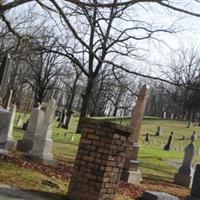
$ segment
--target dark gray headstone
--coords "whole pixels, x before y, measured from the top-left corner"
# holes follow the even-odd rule
[[[196,168],[193,180],[191,195],[197,197],[199,197],[200,200],[200,165],[198,164],[197,163]]]
[[[143,194],[143,196],[139,199],[142,200],[179,200],[179,198],[171,195],[167,193],[161,192],[148,191],[144,191]]]

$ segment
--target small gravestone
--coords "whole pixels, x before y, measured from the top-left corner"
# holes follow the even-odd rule
[[[185,200],[199,200],[200,198],[200,165],[198,164],[197,163],[196,168],[194,175],[192,186],[191,195],[186,197]]]
[[[179,200],[179,198],[171,195],[167,193],[162,192],[148,191],[144,191],[142,197],[139,198],[139,200]]]
[[[149,133],[146,133],[144,143],[149,144],[151,142],[150,135]]]
[[[169,137],[168,140],[167,144],[164,146],[164,150],[165,150],[169,151],[171,148],[172,143],[173,139],[173,134],[175,133],[171,132]]]
[[[190,128],[192,126],[192,122],[189,122],[187,128]]]
[[[170,118],[172,121],[174,118],[174,114],[172,112]]]
[[[192,142],[196,140],[197,138],[196,132],[194,130],[191,136],[191,140]]]
[[[2,149],[11,150],[14,146],[14,142],[12,136],[12,132],[13,120],[12,122],[15,111],[14,109],[10,112],[2,107],[0,105],[0,148]]]
[[[17,128],[22,128],[23,126],[23,122],[21,117],[19,115],[19,117],[16,123]]]
[[[33,146],[31,150],[29,152],[27,156],[33,160],[40,162],[44,164],[51,165],[56,165],[56,161],[53,158],[53,156],[51,152],[52,150],[52,145],[53,143],[51,137],[52,133],[52,129],[53,125],[54,117],[56,109],[56,102],[53,98],[48,104],[45,112],[42,111],[42,113],[39,126],[38,127],[38,131],[35,133],[33,142]]]
[[[178,173],[175,174],[174,179],[174,183],[180,185],[185,186],[191,188],[192,184],[192,182],[194,171],[192,167],[192,163],[194,156],[195,149],[193,143],[190,143],[185,149],[185,153],[182,165],[179,169]]]
[[[166,116],[166,112],[163,112],[163,119],[164,119],[168,118]]]
[[[156,132],[156,136],[160,136],[161,134],[161,128],[162,127],[158,126]]]

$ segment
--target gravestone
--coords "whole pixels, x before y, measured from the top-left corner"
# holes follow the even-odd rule
[[[148,133],[146,133],[144,142],[147,144],[150,144],[151,140],[150,138],[150,134]]]
[[[168,118],[165,116],[167,115],[166,112],[163,112],[163,119],[164,119]]]
[[[17,120],[16,125],[18,128],[22,128],[23,126],[23,121],[20,115],[19,116]]]
[[[193,143],[190,143],[185,149],[185,153],[182,165],[179,169],[178,173],[175,174],[174,179],[174,183],[180,185],[185,186],[191,188],[192,184],[192,180],[194,172],[194,171],[192,167],[192,163],[194,156],[195,149]]]
[[[169,151],[171,148],[172,143],[173,139],[173,132],[171,132],[169,137],[168,140],[167,144],[164,146],[164,150],[165,150]]]
[[[200,198],[200,165],[198,164],[197,163],[193,179],[191,194],[191,195],[186,197],[185,200],[199,200]]]
[[[69,110],[67,113],[67,116],[65,116],[66,118],[64,121],[63,128],[67,128],[66,129],[70,128],[71,125],[74,112],[73,110]]]
[[[192,126],[192,122],[189,122],[187,128],[190,128]]]
[[[32,149],[29,152],[27,156],[32,159],[42,163],[45,164],[52,165],[56,165],[56,161],[53,158],[53,156],[51,152],[52,150],[52,142],[53,144],[51,137],[52,133],[52,129],[54,118],[55,113],[56,109],[56,102],[53,98],[48,104],[45,112],[42,111],[41,119],[40,120],[40,124],[38,124],[38,131],[34,134],[33,145]]]
[[[15,111],[13,108],[12,112],[10,112],[2,107],[0,105],[0,147],[1,149],[12,150],[14,146],[14,142],[12,136],[12,132],[11,134],[13,124],[12,120],[14,115],[15,115]]]
[[[27,127],[26,132],[25,130],[23,138],[22,140],[18,140],[17,145],[17,150],[24,152],[29,152],[29,150],[31,150],[33,146],[33,142],[35,134],[40,132],[42,124],[43,115],[44,115],[43,111],[38,108],[33,108],[31,114]]]
[[[139,168],[138,154],[139,152],[139,139],[142,121],[143,121],[144,113],[146,106],[149,93],[147,85],[143,85],[139,93],[132,117],[131,116],[130,127],[134,130],[133,132],[130,136],[129,138],[129,142],[132,143],[131,150],[127,152],[127,157],[125,162],[124,167],[121,178],[124,181],[134,184],[139,184],[142,179],[142,174]]]
[[[7,110],[11,109],[10,108],[11,103],[12,99],[13,92],[14,91],[10,90],[8,100],[6,106]]]
[[[160,136],[161,134],[161,128],[162,127],[158,126],[156,132],[156,136]]]
[[[174,118],[174,113],[171,113],[170,119],[173,120]]]
[[[197,138],[196,132],[194,130],[191,136],[191,141],[194,142]]]

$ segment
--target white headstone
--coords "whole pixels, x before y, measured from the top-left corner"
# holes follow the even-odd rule
[[[35,159],[39,159],[40,160],[45,164],[55,164],[55,162],[53,159],[52,152],[51,154],[52,148],[52,138],[51,140],[53,122],[56,109],[56,101],[52,99],[48,104],[42,120],[41,121],[41,125],[39,130],[35,135],[33,143],[33,147],[31,151],[29,151],[29,155]]]

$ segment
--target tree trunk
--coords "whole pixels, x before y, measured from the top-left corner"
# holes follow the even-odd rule
[[[94,82],[94,78],[89,78],[88,81],[87,86],[85,92],[85,94],[83,96],[82,106],[81,109],[80,116],[77,128],[76,133],[81,133],[83,122],[83,121],[86,116],[88,111],[88,107],[90,99],[91,93],[93,86]]]

